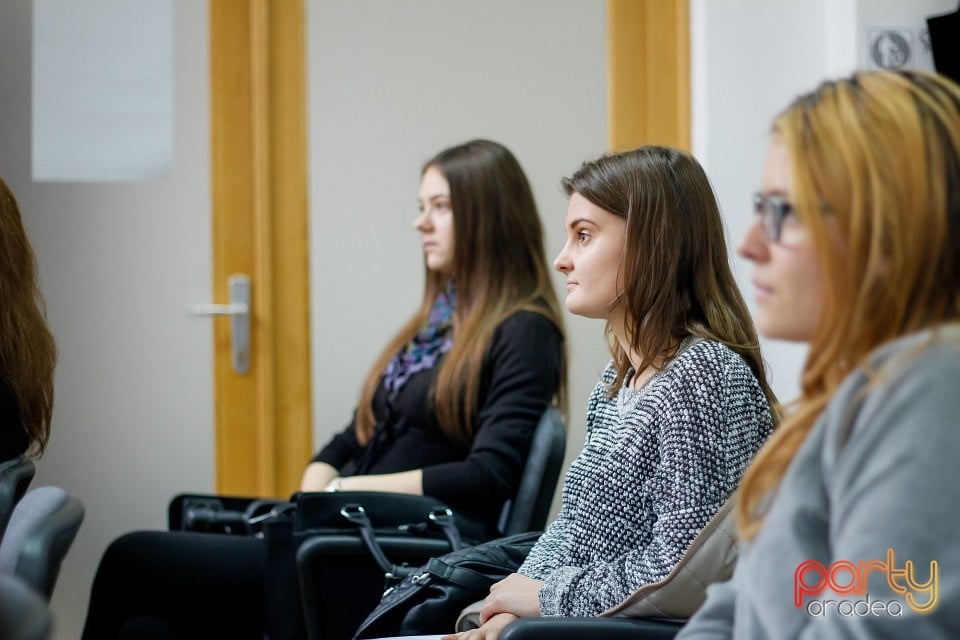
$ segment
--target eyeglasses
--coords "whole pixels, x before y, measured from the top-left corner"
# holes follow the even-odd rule
[[[777,195],[767,195],[758,192],[753,195],[753,205],[755,215],[761,216],[764,230],[770,241],[779,243],[784,220],[793,215],[793,205]]]

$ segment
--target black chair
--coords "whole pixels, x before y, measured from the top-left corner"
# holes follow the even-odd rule
[[[588,617],[584,618],[544,617],[520,619],[505,627],[500,636],[500,640],[579,640],[583,638],[603,638],[607,640],[671,640],[678,634],[685,621],[675,620]]]
[[[380,600],[384,585],[384,573],[361,540],[355,536],[324,536],[306,539],[298,549],[296,560],[304,619],[308,638],[312,640],[352,637],[355,630]],[[547,521],[565,455],[566,431],[562,412],[550,407],[543,415],[536,428],[516,496],[505,504],[498,529],[503,536],[543,529]],[[451,551],[448,541],[442,539],[378,536],[377,540],[393,563],[417,568],[432,558]]]
[[[26,492],[35,475],[36,469],[34,463],[28,459],[22,457],[0,463],[0,539],[5,531],[14,507]]]
[[[36,592],[49,600],[57,580],[62,562],[70,548],[84,517],[84,509],[82,504],[59,487],[47,486],[29,490],[15,507],[3,538],[0,542],[0,574],[11,574],[19,577]]]
[[[529,531],[541,530],[545,527],[564,460],[566,444],[566,427],[564,417],[558,409],[551,407],[545,411],[534,433],[530,451],[516,496],[505,504],[499,527],[503,537]]]

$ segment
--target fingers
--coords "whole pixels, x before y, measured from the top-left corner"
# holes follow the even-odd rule
[[[499,612],[488,597],[484,602],[483,606],[479,610],[479,619],[482,625],[488,621],[488,620]]]

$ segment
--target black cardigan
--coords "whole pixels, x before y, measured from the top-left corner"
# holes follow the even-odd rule
[[[377,421],[376,434],[366,446],[361,447],[356,436],[353,421],[314,457],[314,461],[327,463],[338,469],[341,475],[380,474],[423,468],[423,492],[459,510],[494,524],[505,501],[513,497],[519,482],[535,427],[557,391],[562,368],[563,338],[558,329],[542,315],[531,312],[518,312],[508,318],[496,329],[482,369],[473,443],[469,447],[447,437],[441,430],[428,397],[439,368],[438,364],[411,377],[389,407],[382,382],[373,399],[373,410]]]
[[[30,441],[23,424],[13,395],[5,383],[0,382],[0,463],[20,457],[29,447]]]

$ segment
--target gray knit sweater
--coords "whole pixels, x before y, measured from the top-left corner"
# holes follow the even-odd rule
[[[706,602],[679,634],[684,640],[877,639],[960,639],[960,492],[956,483],[960,444],[960,322],[934,333],[924,332],[899,339],[878,350],[870,359],[870,373],[861,368],[849,375],[801,446],[785,474],[754,541],[742,547],[732,580],[709,587]],[[851,572],[840,568],[831,583],[823,577],[831,568],[853,566],[863,577],[864,593],[842,593],[852,582]],[[798,582],[797,568],[807,562],[820,564],[804,571]],[[922,586],[910,586],[902,572],[910,566],[912,580]],[[938,580],[931,582],[931,562],[938,562]]]
[[[717,512],[738,483],[744,468],[773,428],[768,403],[750,368],[740,356],[720,343],[699,340],[690,345],[639,391],[624,389],[611,398],[606,389],[615,376],[612,364],[606,368],[587,405],[587,442],[565,475],[561,509],[519,569],[519,573],[545,582],[539,593],[541,612],[547,616],[594,616],[623,600],[639,587],[664,578],[702,527]]]

